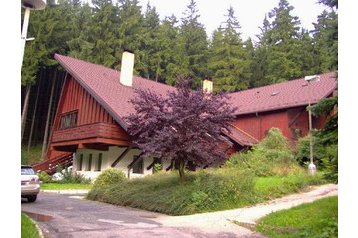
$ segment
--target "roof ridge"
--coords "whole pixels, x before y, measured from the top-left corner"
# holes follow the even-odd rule
[[[107,69],[115,71],[119,73],[119,76],[121,71],[116,69],[99,64],[93,63],[82,59],[74,58],[76,57],[67,56],[55,53],[54,57],[56,60],[56,57],[62,57],[71,58],[75,60],[82,61],[83,63],[90,64]],[[148,78],[145,78],[138,75],[133,75],[133,79],[136,78],[143,80],[150,81],[151,83],[155,83],[161,85],[167,86],[172,88],[176,88],[171,85],[170,85],[160,82],[155,81]]]
[[[253,90],[257,90],[259,89],[272,87],[274,86],[286,84],[296,82],[300,80],[304,80],[304,77],[299,77],[301,78],[296,78],[291,80],[287,80],[282,82],[270,84],[257,87],[252,88],[239,91],[230,93],[228,94],[229,96],[237,94],[244,92],[247,92]],[[319,74],[317,75],[321,76],[329,74],[333,74],[337,72],[336,71],[332,71],[330,72],[328,72]]]

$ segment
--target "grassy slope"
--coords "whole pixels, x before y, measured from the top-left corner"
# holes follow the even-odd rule
[[[21,237],[24,238],[39,238],[40,236],[38,231],[33,221],[26,215],[22,213],[21,216]]]
[[[139,179],[134,179],[121,184],[112,186],[107,189],[93,188],[88,195],[88,199],[97,200],[118,205],[135,207],[148,210],[174,215],[180,215],[214,211],[232,209],[254,204],[287,194],[296,192],[305,188],[311,184],[318,184],[321,180],[321,176],[313,177],[303,174],[298,174],[281,177],[277,176],[273,177],[255,178],[251,173],[245,173],[232,169],[221,169],[219,170],[205,171],[187,174],[185,181],[180,181],[176,173],[154,175]]]
[[[269,237],[285,238],[306,237],[338,237],[338,196],[333,196],[335,197],[324,198],[308,204],[304,204],[294,208],[273,213],[261,219],[256,227],[257,231]]]
[[[41,159],[42,145],[38,145],[31,147],[30,146],[30,151],[27,151],[27,146],[23,145],[21,148],[21,164],[27,165],[28,164],[32,164],[41,162]]]

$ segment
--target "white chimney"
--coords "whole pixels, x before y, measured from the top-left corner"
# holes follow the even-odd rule
[[[212,93],[213,91],[213,84],[212,80],[207,77],[205,77],[205,79],[203,81],[203,91],[206,91],[208,93]]]
[[[132,87],[133,81],[133,77],[134,59],[134,54],[130,52],[126,51],[125,51],[122,56],[121,69],[120,79],[120,83],[126,86]]]

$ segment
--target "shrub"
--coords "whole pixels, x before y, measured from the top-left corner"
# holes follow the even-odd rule
[[[162,164],[158,163],[155,163],[153,166],[153,173],[157,173],[161,171],[162,171],[163,167],[162,169]]]
[[[203,170],[196,175],[193,183],[195,187],[194,192],[191,193],[191,205],[195,206],[195,211],[208,211],[220,209],[227,209],[233,206],[236,206],[240,204],[250,204],[252,195],[254,191],[254,176],[250,171],[246,170],[239,171],[234,169],[226,168],[221,169]]]
[[[46,173],[45,171],[42,171],[38,173],[37,174],[41,182],[42,181],[43,183],[47,183],[51,182],[51,176]]]
[[[269,129],[269,131],[267,136],[259,143],[253,146],[251,150],[243,153],[234,154],[226,163],[226,167],[234,167],[243,169],[247,169],[254,173],[257,176],[261,176],[284,175],[300,170],[297,164],[294,159],[293,153],[291,149],[288,144],[287,140],[282,134],[280,130],[276,128]]]
[[[60,183],[78,183],[87,184],[91,183],[91,179],[87,178],[86,178],[81,174],[74,173],[66,171],[65,172],[61,174],[63,174],[63,179],[55,182]]]
[[[113,168],[109,168],[101,172],[101,173],[96,179],[94,182],[94,188],[108,187],[108,186],[116,184],[121,183],[127,179],[125,174],[121,171],[117,169]]]
[[[241,205],[248,205],[252,203],[252,196],[254,189],[254,176],[248,171],[239,171],[236,169],[225,168],[221,169],[210,169],[194,172],[187,172],[184,180],[180,180],[177,175],[177,171],[169,173],[161,173],[143,178],[122,181],[124,183],[111,185],[107,187],[95,187],[88,193],[87,198],[117,205],[135,207],[168,214],[177,215],[191,214],[195,213],[235,208]]]
[[[55,180],[53,176],[52,181],[53,182],[63,184],[69,183],[76,184],[87,184],[91,183],[91,179],[90,178],[86,178],[84,175],[75,173],[70,170],[67,169],[69,168],[65,168],[62,166],[58,166],[56,169],[57,173],[55,173],[55,175],[58,174],[60,178],[61,179]]]
[[[295,156],[296,161],[298,161],[301,166],[307,167],[309,162],[310,162],[310,137],[309,135],[299,139],[297,145],[297,152]],[[319,142],[318,144],[317,138],[313,136],[313,150],[314,162],[319,168],[322,164],[321,162],[321,158],[324,157],[325,151],[325,147],[323,147]]]
[[[338,183],[338,144],[327,145],[323,146],[320,140],[314,137],[313,151],[314,159],[314,163],[317,165],[318,169],[324,172],[324,177],[329,180],[333,182]],[[310,140],[309,135],[300,139],[298,143],[297,150],[296,159],[300,165],[304,166],[307,168],[310,156],[309,146]]]
[[[335,182],[333,183],[338,183],[338,146],[337,144],[335,145],[330,145],[330,146],[326,148],[326,152],[323,158],[322,157],[322,162],[324,169],[324,177],[330,181]]]

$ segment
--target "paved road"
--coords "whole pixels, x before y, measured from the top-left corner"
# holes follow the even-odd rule
[[[38,220],[38,224],[42,231],[45,238],[59,238],[82,237],[89,238],[93,237],[98,238],[133,237],[137,238],[146,237],[167,237],[174,238],[178,237],[189,238],[217,238],[245,237],[256,238],[263,237],[237,225],[231,224],[226,226],[212,227],[208,229],[195,227],[196,220],[189,222],[193,225],[165,224],[166,217],[169,218],[171,216],[129,208],[115,206],[98,202],[79,199],[78,196],[40,192],[38,199],[35,203],[27,203],[26,200],[22,200],[22,211],[29,213],[32,217],[36,216],[35,220]],[[40,216],[34,214],[42,214]]]
[[[232,237],[263,238],[264,236],[254,233],[243,227],[234,224],[232,221],[237,221],[248,224],[253,224],[260,218],[272,212],[293,207],[303,203],[310,202],[324,197],[338,195],[338,185],[332,184],[328,184],[312,188],[312,190],[304,193],[294,194],[270,201],[256,206],[217,212],[198,214],[183,216],[169,216],[162,214],[124,207],[120,207],[98,202],[79,199],[79,194],[65,194],[47,193],[41,192],[36,202],[32,203],[22,202],[22,210],[29,213],[46,215],[36,217],[45,237],[47,238],[84,237],[89,238],[93,237],[97,238],[132,237],[139,238],[143,237],[198,238],[230,238]]]

